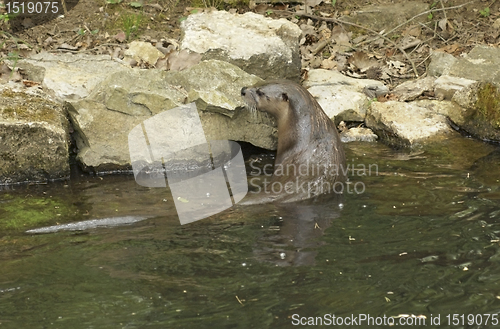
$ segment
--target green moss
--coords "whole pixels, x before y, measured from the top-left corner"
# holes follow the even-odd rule
[[[57,104],[44,99],[43,98],[30,95],[23,93],[18,93],[10,91],[4,91],[0,98],[0,117],[7,119],[33,121],[42,121],[50,123],[58,123],[60,119]],[[3,97],[11,99],[7,100],[2,100]]]
[[[500,128],[500,92],[497,87],[490,83],[486,83],[478,92],[478,100],[475,106],[479,114],[482,118],[481,119],[489,121],[496,128]]]
[[[2,196],[0,211],[0,229],[3,230],[7,229],[19,231],[42,225],[50,222],[54,223],[55,219],[68,216],[72,216],[77,212],[73,205],[69,205],[56,198],[46,197],[30,197],[26,198],[16,197],[7,194]]]
[[[14,92],[8,89],[2,92],[2,97],[7,97],[11,98],[15,97],[17,93]]]

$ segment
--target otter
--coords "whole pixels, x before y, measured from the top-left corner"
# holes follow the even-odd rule
[[[257,110],[268,113],[276,119],[278,128],[278,144],[273,175],[269,181],[264,180],[264,187],[259,187],[259,198],[252,200],[251,196],[247,203],[278,202],[294,202],[333,192],[339,194],[343,191],[345,178],[345,156],[338,132],[334,124],[311,94],[303,87],[293,82],[284,80],[272,80],[241,89],[241,95],[248,108],[252,111]]]

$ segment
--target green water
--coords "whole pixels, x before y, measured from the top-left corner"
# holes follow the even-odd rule
[[[491,322],[500,312],[500,154],[499,148],[461,137],[418,151],[393,150],[381,144],[353,143],[345,145],[348,161],[358,169],[371,164],[379,168],[370,175],[358,176],[362,171],[350,172],[350,179],[364,187],[363,194],[347,194],[340,208],[338,204],[237,206],[210,218],[183,226],[179,224],[172,201],[165,190],[140,187],[129,177],[96,177],[39,186],[17,186],[0,192],[0,328],[279,328],[310,327],[321,316],[327,325],[332,316],[359,319],[356,326],[337,325],[341,328],[390,328],[386,325],[359,323],[360,316],[372,316],[376,322],[388,316],[409,315],[425,317],[425,324],[411,326],[422,328],[496,328]],[[147,215],[153,218],[132,225],[75,232],[29,235],[22,233],[27,229],[72,221],[128,215]],[[474,322],[467,322],[470,315],[475,315]],[[489,325],[483,325],[489,315]],[[483,326],[476,324],[482,318]]]

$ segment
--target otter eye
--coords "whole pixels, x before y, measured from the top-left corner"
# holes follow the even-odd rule
[[[260,89],[257,89],[256,92],[257,95],[261,97],[265,95],[264,94]]]
[[[288,101],[288,95],[286,93],[282,93],[282,97],[283,101],[286,101],[284,102]]]

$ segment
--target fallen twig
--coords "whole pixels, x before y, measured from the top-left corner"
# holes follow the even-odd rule
[[[384,35],[382,35],[376,31],[370,28],[366,27],[353,23],[333,18],[329,18],[323,17],[307,14],[303,14],[295,13],[295,15],[312,19],[316,20],[320,20],[329,22],[333,22],[339,24],[344,24],[352,26],[363,29],[377,35],[385,40],[391,44],[402,53],[411,64],[415,77],[419,78],[418,72],[414,63],[405,51],[393,41],[388,38]]]
[[[412,21],[418,17],[428,14],[432,12],[444,11],[454,9],[460,8],[473,2],[475,1],[471,1],[464,4],[450,7],[433,9],[423,12],[414,16],[403,23],[397,26],[389,31],[384,33],[384,37],[391,33]]]

